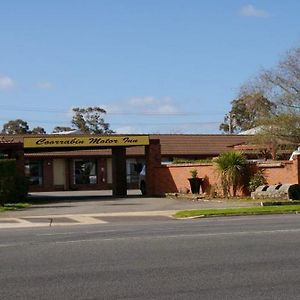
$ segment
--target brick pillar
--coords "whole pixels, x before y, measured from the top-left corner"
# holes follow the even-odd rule
[[[54,190],[53,179],[53,160],[51,159],[45,159],[43,162],[43,190],[48,191],[52,191]]]
[[[300,184],[300,155],[294,155],[293,160],[294,165],[295,163],[295,167],[294,169],[296,173],[295,176],[298,184]]]
[[[19,175],[24,176],[25,174],[25,164],[24,153],[23,144],[21,143],[16,143],[12,145],[8,144],[6,144],[4,148],[5,149],[9,159],[15,159],[16,161],[16,170]]]
[[[146,195],[150,196],[159,195],[158,191],[156,191],[156,186],[155,181],[158,180],[156,176],[156,168],[161,166],[161,149],[160,140],[158,139],[150,139],[150,143],[149,145],[145,147],[146,161]]]
[[[66,175],[65,182],[65,190],[70,190],[72,184],[71,171],[71,159],[65,159],[65,177]]]
[[[106,160],[102,158],[98,158],[97,161],[97,170],[98,180],[97,185],[98,183],[98,189],[103,190],[107,185],[107,179]]]
[[[126,169],[126,148],[124,147],[112,147],[112,172],[113,186],[112,193],[113,191],[113,196],[126,196],[127,194],[127,190]]]
[[[21,175],[22,176],[26,175],[25,174],[25,164],[24,155],[24,151],[23,149],[21,150],[16,151],[16,163],[17,173]]]

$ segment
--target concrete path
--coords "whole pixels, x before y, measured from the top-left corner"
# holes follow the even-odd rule
[[[171,219],[176,212],[176,210],[171,211],[159,211],[137,212],[109,213],[80,214],[72,215],[69,214],[57,215],[27,216],[28,217],[14,218],[0,218],[0,229],[11,228],[41,227],[47,227],[66,226],[79,225],[104,224],[108,223],[121,221],[134,222],[148,220],[164,220]]]

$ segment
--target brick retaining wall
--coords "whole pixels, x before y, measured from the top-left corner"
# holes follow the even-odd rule
[[[191,177],[190,171],[196,169],[198,172],[198,177],[203,178],[203,190],[208,191],[213,186],[220,194],[220,179],[216,170],[216,169],[212,163],[206,163],[204,164],[184,164],[161,166],[155,168],[155,177],[151,179],[155,182],[155,195],[163,195],[166,193],[171,193],[184,192],[190,190],[189,180],[187,179]],[[294,161],[269,161],[262,163],[257,163],[251,164],[251,173],[253,174],[258,170],[262,171],[268,183],[268,184],[287,183],[300,183],[300,155],[294,157]],[[245,194],[245,191],[239,191],[239,194]]]

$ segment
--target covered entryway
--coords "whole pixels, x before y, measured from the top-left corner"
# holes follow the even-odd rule
[[[159,140],[150,140],[148,135],[136,135],[132,136],[124,135],[111,135],[107,136],[89,135],[64,136],[50,135],[41,135],[37,136],[24,136],[24,154],[28,156],[38,154],[41,158],[43,153],[64,153],[65,157],[64,159],[57,157],[43,158],[43,165],[39,167],[39,161],[36,161],[35,170],[41,172],[36,177],[39,183],[42,175],[43,183],[40,191],[71,190],[79,184],[84,187],[84,183],[91,189],[96,189],[100,190],[107,185],[107,179],[111,176],[112,184],[112,192],[113,196],[127,196],[126,161],[126,149],[131,147],[144,146],[144,156],[147,167],[147,195],[154,195],[155,193],[153,182],[154,174],[154,168],[160,165],[161,159]],[[96,160],[92,157],[84,157],[79,155],[74,159],[67,158],[76,151],[81,154],[84,150],[93,150],[89,152],[98,152],[95,150],[103,150],[108,149],[112,152],[107,160],[101,159]],[[109,161],[111,164],[111,175],[107,166]],[[91,184],[95,184],[93,188]]]

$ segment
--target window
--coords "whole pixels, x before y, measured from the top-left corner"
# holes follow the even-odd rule
[[[25,164],[25,174],[29,179],[30,186],[31,185],[42,185],[43,181],[43,162],[41,161],[30,161]]]
[[[97,184],[97,174],[96,161],[94,160],[75,160],[74,163],[74,184]]]
[[[138,183],[139,181],[139,175],[145,163],[143,159],[127,159],[126,161],[127,183]]]
[[[8,158],[8,153],[7,155],[4,151],[0,151],[0,159],[3,159]]]

